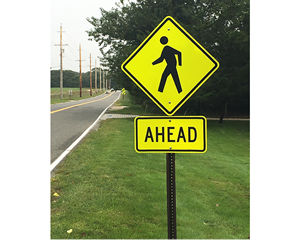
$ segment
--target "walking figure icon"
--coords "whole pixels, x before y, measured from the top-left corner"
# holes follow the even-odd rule
[[[128,57],[121,65],[121,69],[163,112],[167,115],[172,116],[209,78],[219,67],[218,61],[202,46],[174,19],[170,16],[166,16],[146,38]]]
[[[168,76],[171,74],[178,92],[178,93],[182,92],[181,84],[179,78],[178,73],[176,68],[177,62],[175,55],[179,56],[178,57],[178,62],[179,66],[182,66],[182,63],[181,52],[169,46],[165,46],[163,49],[160,57],[151,64],[155,65],[159,63],[160,63],[164,60],[166,61],[167,65],[165,69],[162,74],[161,79],[158,90],[159,92],[163,92],[166,81]],[[168,43],[168,37],[164,36],[160,38],[160,42],[164,45]]]

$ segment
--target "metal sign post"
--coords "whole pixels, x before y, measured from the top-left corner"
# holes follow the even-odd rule
[[[202,46],[176,21],[171,16],[167,16],[132,53],[122,64],[121,68],[126,75],[167,115],[172,117],[152,116],[136,117],[134,123],[134,130],[135,150],[139,153],[166,153],[167,207],[168,233],[168,239],[177,239],[176,224],[176,201],[175,178],[175,152],[179,153],[205,153],[207,149],[207,130],[206,118],[202,116],[172,116],[203,84],[219,67],[218,61]]]
[[[168,239],[177,239],[176,220],[176,194],[175,173],[175,153],[166,153],[166,168],[167,172],[166,176],[167,184],[167,204],[168,234]]]
[[[134,123],[135,138],[134,139],[136,152],[166,152],[166,165],[167,199],[167,213],[168,235],[168,239],[177,239],[176,222],[176,195],[175,172],[175,152],[198,152],[202,153],[206,151],[207,143],[207,124],[205,116],[178,116],[174,117],[162,116],[141,116],[135,118]]]

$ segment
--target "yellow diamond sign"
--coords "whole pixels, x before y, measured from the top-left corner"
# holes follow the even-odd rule
[[[217,69],[220,66],[216,59],[212,56],[186,31],[172,17],[168,16],[163,20],[124,62],[121,67],[124,72],[168,115],[173,115],[187,100]]]

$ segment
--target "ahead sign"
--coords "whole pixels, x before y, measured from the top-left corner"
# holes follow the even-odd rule
[[[164,19],[140,45],[125,61],[121,67],[124,72],[161,108],[167,115],[173,115],[184,103],[219,67],[219,63],[188,33],[171,17],[169,16]]]
[[[206,152],[207,146],[207,129],[206,118],[202,116],[190,116],[186,117],[182,116],[170,117],[164,117],[157,116],[153,117],[139,117],[135,118],[135,150],[138,152],[164,152],[168,153],[177,152],[189,152],[202,153]]]

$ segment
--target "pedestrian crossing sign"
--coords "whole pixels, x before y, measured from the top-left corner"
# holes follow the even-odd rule
[[[206,50],[178,23],[171,17],[169,16],[164,19],[123,63],[121,68],[145,93],[149,97],[168,115],[173,115],[201,86],[219,67],[218,61]]]

